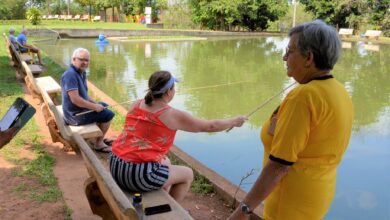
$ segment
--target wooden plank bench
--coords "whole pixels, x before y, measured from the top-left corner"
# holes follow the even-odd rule
[[[16,65],[20,70],[22,67],[22,58],[21,58],[19,53],[15,48],[13,44],[10,44],[11,51],[15,61],[16,61]],[[32,64],[28,64],[28,66],[30,69],[32,74],[34,75],[38,75],[42,73],[43,71],[42,67],[39,65]]]
[[[39,77],[35,78],[26,62],[22,61],[22,69],[26,76],[25,77],[25,82],[28,89],[33,97],[34,98],[38,98],[42,104],[43,102],[43,98],[40,92],[39,87],[40,87],[47,92],[53,100],[55,96],[61,92],[61,88],[59,84],[50,76]]]
[[[12,53],[13,53],[11,48],[10,47],[11,42],[10,42],[8,37],[7,37],[5,33],[3,33],[3,36],[5,40],[6,46],[6,50],[8,55],[10,59],[13,63],[12,65],[16,64],[14,58],[13,59]],[[28,63],[32,62],[32,58],[29,54],[21,53],[23,54],[19,54],[21,59],[22,60]]]
[[[382,31],[378,30],[367,30],[364,35],[367,39],[371,37],[376,38],[374,39],[378,40],[380,35],[381,35]]]
[[[74,126],[66,125],[63,119],[63,113],[61,105],[57,105],[57,97],[53,97],[53,95],[49,95],[48,91],[45,88],[42,84],[36,84],[42,96],[43,102],[41,108],[52,138],[52,142],[60,142],[64,144],[66,150],[72,150],[78,151],[78,147],[74,142],[72,134],[76,133],[80,134],[83,138],[87,139],[99,137],[103,135],[103,134],[99,127],[95,123],[79,126]]]
[[[340,28],[339,30],[339,34],[342,38],[344,36],[348,37],[353,35],[353,30],[355,29]]]
[[[87,143],[85,139],[101,136],[102,134],[96,123],[82,126],[66,126],[63,120],[62,105],[54,105],[53,97],[49,95],[48,90],[41,85],[36,84],[43,98],[42,110],[52,136],[53,142],[59,141],[72,147],[80,151],[82,155],[90,176],[85,182],[84,186],[86,195],[92,211],[105,219],[138,219],[136,212],[131,203],[133,195],[119,188],[109,172],[107,158],[98,156],[101,155],[93,151]],[[145,217],[144,219],[151,220],[155,220],[159,219],[164,220],[178,219],[185,220],[190,220],[193,218],[163,189],[143,194],[143,201],[144,207],[159,205],[168,203],[171,207],[172,211],[165,213]]]
[[[73,135],[75,140],[78,145],[81,152],[88,171],[91,177],[85,182],[85,191],[91,208],[94,213],[104,218],[102,219],[138,219],[136,212],[131,203],[133,195],[130,193],[121,189],[116,183],[109,172],[107,160],[101,161],[80,135],[81,134],[74,133]],[[172,211],[169,212],[143,217],[147,220],[170,220],[175,219],[186,220],[190,220],[193,218],[163,189],[142,194],[143,207],[148,207],[165,204],[170,204]]]

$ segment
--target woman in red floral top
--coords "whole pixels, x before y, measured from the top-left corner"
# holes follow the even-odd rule
[[[175,86],[176,78],[166,71],[156,71],[149,79],[149,89],[144,99],[139,100],[135,103],[127,114],[123,131],[119,137],[113,142],[110,158],[110,170],[113,177],[119,186],[133,192],[145,192],[155,190],[162,188],[169,190],[170,195],[178,201],[182,200],[189,189],[193,178],[193,172],[191,168],[183,166],[172,165],[166,155],[173,143],[177,129],[190,132],[215,132],[224,130],[233,127],[241,127],[247,118],[242,116],[226,119],[207,120],[195,118],[188,113],[172,108],[168,104],[173,98],[175,94]]]

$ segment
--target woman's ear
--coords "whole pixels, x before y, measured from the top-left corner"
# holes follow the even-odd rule
[[[314,54],[310,51],[309,51],[307,56],[306,58],[305,67],[307,68],[311,66],[314,62]]]

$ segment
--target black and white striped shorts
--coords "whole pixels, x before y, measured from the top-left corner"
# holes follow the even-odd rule
[[[134,163],[125,161],[116,156],[115,154],[111,153],[110,156],[110,171],[112,176],[118,185],[122,188],[132,192],[146,192],[162,188],[162,187],[167,180],[169,175],[169,170],[168,166],[160,164],[155,162],[139,163]]]

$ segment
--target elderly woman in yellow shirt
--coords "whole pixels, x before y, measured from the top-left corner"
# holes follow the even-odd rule
[[[299,84],[286,97],[262,127],[261,136],[264,147],[263,169],[255,184],[229,219],[248,219],[253,210],[264,201],[264,219],[269,220],[313,220],[322,219],[326,214],[331,204],[335,192],[336,178],[336,169],[348,145],[351,133],[353,117],[353,105],[350,97],[343,85],[336,80],[330,73],[339,57],[341,49],[340,41],[336,30],[322,21],[318,20],[293,27],[289,32],[290,41],[283,58],[287,65],[287,75],[294,78]]]

